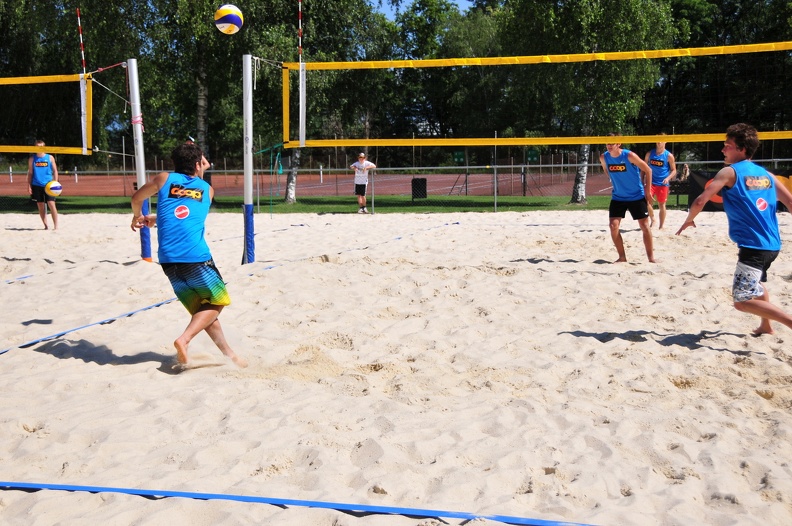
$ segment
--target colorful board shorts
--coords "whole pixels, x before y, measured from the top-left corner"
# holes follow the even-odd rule
[[[651,185],[651,195],[660,203],[667,203],[670,187],[669,186],[661,185]]]
[[[202,305],[208,304],[222,306],[230,305],[231,301],[224,282],[212,259],[201,263],[163,263],[161,267],[168,278],[178,299],[192,315],[199,311]]]
[[[779,251],[766,251],[744,248],[740,248],[737,265],[735,270],[732,289],[733,299],[736,302],[743,302],[763,296],[765,290],[761,283],[767,281],[767,271],[772,263],[778,255]]]

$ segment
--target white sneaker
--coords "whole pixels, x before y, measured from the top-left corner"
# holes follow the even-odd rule
[[[363,213],[366,214],[368,214],[368,212],[367,208],[364,207],[363,209]]]
[[[366,211],[365,208],[360,208],[357,213],[359,214],[363,214],[367,212]]]

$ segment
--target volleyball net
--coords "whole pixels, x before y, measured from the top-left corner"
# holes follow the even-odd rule
[[[47,153],[58,154],[91,155],[93,146],[92,141],[92,74],[72,74],[70,75],[56,75],[0,78],[0,100],[17,102],[11,107],[7,107],[3,118],[3,128],[0,132],[0,153],[34,153],[39,150],[32,144],[37,137],[38,130],[45,128],[43,120],[58,118],[66,144],[47,144]]]
[[[792,41],[770,43],[708,47],[577,54],[497,57],[341,62],[282,62],[283,122],[282,135],[284,148],[307,148],[392,146],[396,147],[443,146],[459,147],[474,146],[538,146],[561,145],[605,144],[613,140],[607,136],[532,137],[481,137],[463,138],[437,137],[367,138],[363,137],[341,138],[314,138],[306,136],[306,75],[312,71],[331,71],[424,68],[447,68],[479,66],[519,66],[614,61],[649,60],[726,55],[738,55],[769,52],[780,52],[792,50]],[[724,140],[722,133],[697,133],[664,135],[623,135],[619,141],[626,144],[665,141],[680,143],[715,142]],[[299,120],[297,133],[293,133],[291,125],[291,75],[297,71],[299,79]],[[764,140],[792,139],[792,131],[759,130],[760,138]]]

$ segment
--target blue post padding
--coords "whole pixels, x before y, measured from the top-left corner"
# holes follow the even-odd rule
[[[254,223],[253,218],[253,204],[244,204],[243,207],[245,240],[242,264],[254,263],[255,259]]]
[[[140,229],[141,251],[141,258],[148,261],[152,260],[151,242],[150,235],[150,230],[147,226]],[[142,211],[142,215],[148,215],[150,210],[149,205],[149,200],[147,199],[143,202]]]

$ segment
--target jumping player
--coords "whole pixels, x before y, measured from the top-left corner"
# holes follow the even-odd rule
[[[696,227],[694,220],[713,195],[720,191],[729,226],[729,236],[739,246],[738,261],[734,275],[732,288],[733,304],[738,311],[750,313],[760,317],[760,326],[752,332],[755,336],[774,333],[770,321],[776,321],[792,328],[792,317],[770,302],[767,287],[763,284],[767,279],[767,271],[778,255],[781,247],[781,242],[776,211],[776,204],[778,199],[792,211],[792,193],[783,185],[777,184],[774,175],[750,160],[760,144],[755,127],[742,123],[728,127],[722,152],[728,166],[721,169],[707,187],[691,204],[687,218],[676,234],[680,235],[686,228]]]

